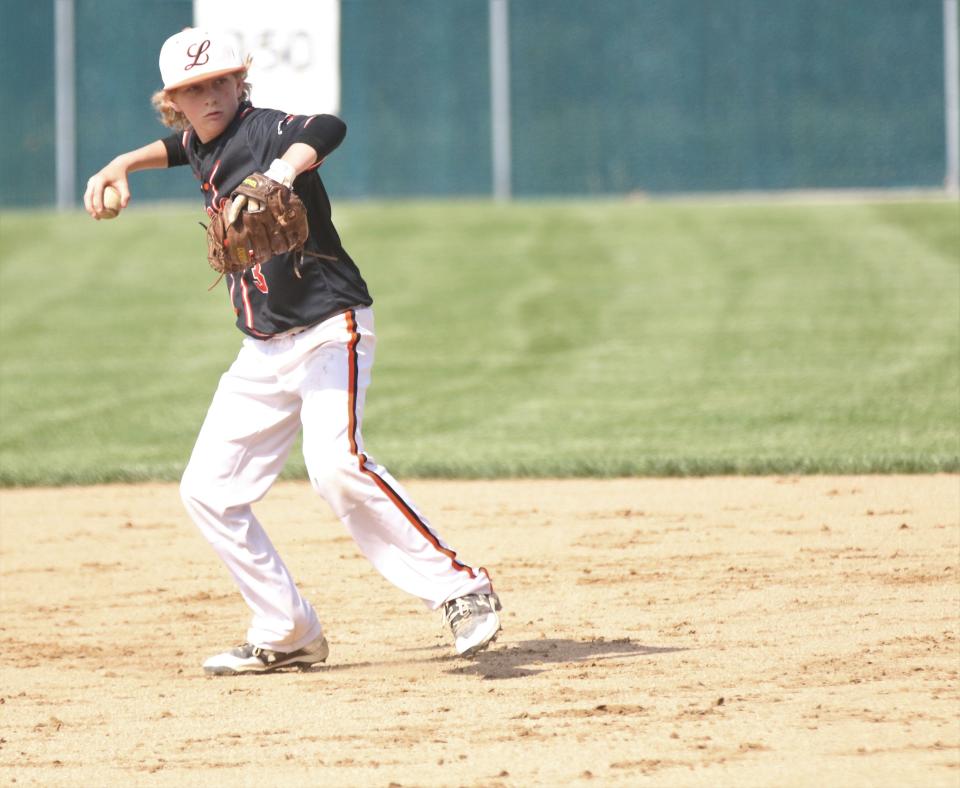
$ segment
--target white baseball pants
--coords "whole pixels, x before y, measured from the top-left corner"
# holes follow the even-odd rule
[[[250,506],[264,497],[279,475],[301,425],[305,463],[312,484],[345,525],[362,552],[379,572],[397,587],[424,600],[431,610],[460,595],[491,592],[489,574],[463,564],[418,510],[399,484],[364,452],[360,431],[366,391],[370,381],[376,341],[371,308],[360,308],[342,313],[299,333],[262,340],[246,337],[236,360],[221,379],[181,482],[181,495],[191,517],[229,569],[254,616],[246,638],[253,645],[289,653],[316,639],[323,629],[313,608],[300,594],[290,574]]]

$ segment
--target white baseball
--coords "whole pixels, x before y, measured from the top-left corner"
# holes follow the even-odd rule
[[[114,218],[120,213],[121,207],[121,197],[119,191],[114,187],[109,185],[105,187],[103,194],[103,207],[98,216],[102,219],[110,219]]]

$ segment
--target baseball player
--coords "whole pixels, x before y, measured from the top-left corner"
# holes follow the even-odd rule
[[[115,187],[125,208],[130,198],[128,174],[142,169],[189,166],[199,181],[209,216],[231,209],[234,222],[254,218],[266,208],[255,200],[230,200],[236,189],[256,173],[278,189],[292,189],[306,210],[309,231],[302,250],[278,254],[225,277],[237,327],[245,334],[237,359],[221,378],[181,482],[181,495],[189,514],[231,572],[253,616],[244,644],[206,659],[202,669],[209,674],[261,673],[288,666],[306,667],[326,660],[329,649],[317,612],[303,596],[250,507],[264,497],[280,473],[297,434],[302,428],[304,457],[311,483],[341,520],[371,564],[394,585],[442,611],[460,655],[470,655],[490,645],[500,629],[499,603],[486,570],[465,565],[392,476],[365,451],[360,429],[376,344],[371,297],[355,263],[345,251],[331,219],[331,205],[316,168],[342,143],[347,127],[332,115],[299,116],[251,105],[246,66],[222,33],[188,28],[165,41],[158,59],[164,88],[153,97],[164,123],[178,132],[117,157],[89,179],[84,197],[85,209],[95,218],[103,218],[105,187]]]

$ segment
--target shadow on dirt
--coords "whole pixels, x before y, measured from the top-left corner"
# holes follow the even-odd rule
[[[407,659],[378,662],[365,661],[316,665],[310,668],[280,668],[273,672],[327,673],[394,666],[404,664],[421,666],[428,663],[449,664],[448,675],[474,675],[484,679],[501,679],[520,678],[545,672],[549,666],[582,662],[592,665],[604,660],[614,660],[680,652],[690,650],[682,647],[661,647],[638,644],[627,638],[611,640],[601,638],[585,641],[556,638],[544,638],[537,640],[528,640],[502,647],[495,645],[489,650],[481,652],[472,658],[463,658],[451,653],[452,649],[446,643],[423,647],[401,648],[398,652],[427,652],[427,655]]]
[[[463,675],[477,675],[485,679],[500,679],[519,678],[544,672],[549,665],[587,662],[593,665],[602,660],[620,659],[686,651],[686,648],[649,646],[636,643],[629,639],[580,641],[568,639],[544,638],[546,639],[524,641],[508,647],[481,652],[468,663],[458,665],[447,673]]]

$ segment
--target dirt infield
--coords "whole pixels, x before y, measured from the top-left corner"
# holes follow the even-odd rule
[[[431,786],[436,785],[876,785],[957,786],[960,781],[960,476],[573,481],[413,482],[407,488],[464,560],[489,567],[505,606],[504,631],[493,648],[471,662],[454,657],[437,618],[377,576],[306,484],[279,484],[257,511],[323,619],[332,648],[329,665],[312,671],[239,678],[206,678],[198,667],[206,655],[242,640],[247,614],[226,572],[183,514],[175,485],[0,491],[3,658],[0,669],[0,784],[65,785]]]

